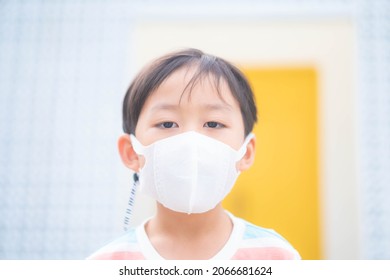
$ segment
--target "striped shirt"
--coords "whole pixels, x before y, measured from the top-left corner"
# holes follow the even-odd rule
[[[212,259],[217,260],[293,260],[300,259],[300,255],[286,240],[273,230],[263,228],[254,225],[242,219],[235,217],[229,213],[233,223],[233,229],[229,239],[224,246]],[[128,231],[124,235],[103,247],[87,258],[89,259],[112,260],[143,260],[147,259],[154,260],[163,260],[164,258],[155,250],[148,237],[145,231],[145,225],[147,221],[139,226]]]

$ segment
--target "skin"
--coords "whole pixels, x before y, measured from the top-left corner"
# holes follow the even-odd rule
[[[144,145],[149,145],[161,139],[189,131],[195,131],[216,139],[238,150],[244,142],[244,125],[239,105],[228,88],[226,82],[222,81],[220,85],[220,97],[216,89],[212,78],[204,78],[189,91],[183,91],[196,70],[192,67],[180,69],[172,73],[152,94],[146,101],[140,115],[135,132],[137,139]],[[229,238],[233,227],[231,220],[222,207],[220,202],[214,209],[204,213],[188,215],[170,210],[157,202],[157,213],[145,226],[146,232],[153,246],[164,259],[210,259],[221,250]],[[145,164],[145,158],[135,153],[128,135],[122,135],[118,141],[118,147],[121,158],[126,167],[136,172]],[[245,171],[253,164],[255,151],[255,138],[247,144],[247,152],[236,164],[237,171]]]

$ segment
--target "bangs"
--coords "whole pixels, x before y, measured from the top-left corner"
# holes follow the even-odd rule
[[[198,84],[207,83],[213,86],[218,95],[224,103],[225,101],[222,94],[220,88],[221,81],[227,83],[227,79],[222,71],[221,66],[217,63],[216,58],[209,55],[203,55],[200,61],[196,61],[186,66],[187,70],[187,74],[191,69],[196,68],[191,78],[183,90],[180,100],[180,102],[186,92],[188,93],[188,100],[190,100],[192,91]]]

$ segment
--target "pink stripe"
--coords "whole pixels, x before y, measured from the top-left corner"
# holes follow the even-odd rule
[[[236,253],[232,258],[234,260],[290,260],[295,259],[293,253],[292,253],[285,249],[274,247],[266,247],[262,248],[247,248],[239,249]]]
[[[97,254],[99,255],[93,256],[92,255],[91,260],[143,260],[146,258],[139,252],[128,252],[124,251],[122,252],[116,252]]]

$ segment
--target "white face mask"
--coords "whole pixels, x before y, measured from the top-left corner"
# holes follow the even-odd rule
[[[135,152],[145,157],[145,164],[139,174],[140,191],[152,197],[166,207],[176,212],[191,213],[202,213],[212,209],[230,192],[239,174],[236,168],[236,162],[240,160],[246,152],[246,146],[255,135],[249,134],[241,148],[237,151],[224,143],[196,132],[190,131],[157,141],[148,146],[144,146],[132,135],[130,136]]]

